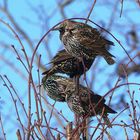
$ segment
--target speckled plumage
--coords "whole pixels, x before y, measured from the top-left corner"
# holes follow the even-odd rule
[[[92,91],[85,87],[81,85],[79,87],[79,95],[76,94],[76,91],[72,92],[67,92],[66,96],[66,100],[68,104],[68,105],[73,112],[78,115],[83,116],[95,116],[94,109],[97,115],[103,114],[102,113],[104,107],[105,111],[104,109],[104,115],[102,116],[106,117],[108,113],[117,113],[105,104],[105,99],[101,96],[97,94],[96,94]],[[101,101],[98,105],[98,103],[101,99]],[[97,106],[95,109],[94,107],[97,105]]]
[[[52,75],[47,77],[46,76],[42,79],[42,83],[43,83],[45,89],[47,89],[47,92],[48,96],[57,101],[66,101],[71,110],[76,114],[82,116],[87,116],[85,115],[91,116],[95,116],[93,109],[94,108],[97,115],[102,113],[102,109],[105,108],[103,117],[104,116],[105,116],[109,113],[117,113],[105,104],[105,100],[102,96],[95,94],[94,93],[94,92],[85,87],[81,85],[79,85],[79,94],[77,94],[76,88],[76,84],[69,78],[68,78],[61,76],[56,75]],[[95,109],[94,107],[96,106],[99,101],[100,99],[101,101]]]
[[[70,78],[74,78],[73,77],[78,75],[79,76],[83,74],[84,72],[84,68],[82,62],[81,62],[76,58],[72,56],[64,50],[62,50],[58,52],[51,61],[50,63],[52,63],[52,67],[47,71],[43,72],[43,75],[48,75],[48,76],[53,74],[56,73],[62,73],[66,74],[70,76]],[[84,59],[84,64],[86,68],[87,71],[91,66],[95,58],[93,57],[92,59],[88,59],[84,58],[83,61]]]
[[[60,32],[60,40],[62,41],[67,52],[74,57],[80,59],[84,57],[85,57],[88,59],[94,57],[98,55],[103,56],[105,60],[106,60],[109,65],[114,64],[115,62],[112,57],[115,57],[107,51],[106,47],[110,45],[114,45],[114,43],[106,39],[105,37],[101,36],[100,32],[95,28],[93,28],[87,24],[79,22],[67,20],[66,20],[54,28],[54,30],[59,30]]]
[[[52,99],[56,101],[63,102],[65,101],[65,97],[66,95],[64,90],[65,88],[63,87],[64,85],[60,83],[59,84],[60,79],[59,76],[55,76],[51,75],[53,76],[44,76],[42,79],[42,83],[44,88],[47,92],[47,95]],[[65,78],[61,77],[61,82],[63,81],[65,84]]]

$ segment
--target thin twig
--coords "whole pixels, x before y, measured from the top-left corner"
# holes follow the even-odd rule
[[[88,14],[87,18],[88,19],[84,22],[87,23],[91,14],[96,3],[96,0],[94,0],[94,1],[90,10]]]
[[[1,113],[0,116],[0,123],[2,130],[2,132],[4,140],[6,140],[6,134],[4,130],[3,124],[1,116]]]

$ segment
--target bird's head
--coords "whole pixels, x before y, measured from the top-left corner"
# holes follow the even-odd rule
[[[53,31],[57,30],[61,33],[65,33],[64,32],[72,29],[74,24],[72,23],[75,21],[68,20],[64,20],[63,22],[56,26],[52,29]]]

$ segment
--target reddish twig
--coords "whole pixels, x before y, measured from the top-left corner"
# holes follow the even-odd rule
[[[94,0],[94,1],[90,10],[88,14],[87,18],[88,19],[84,22],[87,23],[91,14],[96,3],[96,0]]]
[[[4,130],[3,124],[1,116],[1,113],[0,115],[0,123],[1,127],[4,140],[6,140],[6,134]]]

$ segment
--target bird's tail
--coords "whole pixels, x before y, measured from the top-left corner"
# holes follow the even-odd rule
[[[54,66],[50,69],[45,71],[45,72],[42,73],[42,75],[45,75],[47,77],[51,75],[56,73],[57,71],[58,73],[58,66],[56,66],[58,65]]]
[[[43,72],[42,75],[47,75],[48,74],[50,70],[47,70]]]
[[[116,57],[110,53],[105,49],[102,51],[102,55],[108,64],[111,65],[115,63],[115,60],[111,57]]]
[[[103,55],[104,58],[109,65],[113,65],[115,62],[115,60],[111,57],[107,55]]]
[[[47,77],[55,73],[56,72],[55,69],[51,68],[53,69],[46,70],[46,71],[41,74],[44,75]]]
[[[113,114],[118,113],[112,109],[108,106],[104,104],[106,114],[107,113],[112,113]]]
[[[104,57],[104,58],[109,65],[111,65],[115,63],[115,60],[111,57],[116,57],[110,53],[104,48],[95,48],[95,51],[91,51],[90,54],[91,52],[91,56],[95,57],[99,55],[100,56]]]

